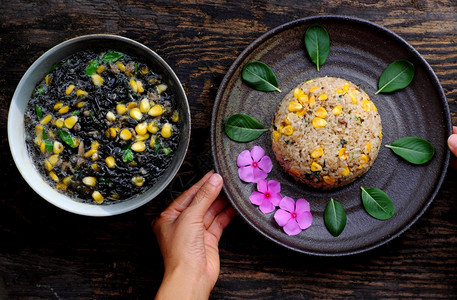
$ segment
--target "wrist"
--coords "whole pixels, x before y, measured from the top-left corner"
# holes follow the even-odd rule
[[[156,296],[157,300],[166,299],[208,299],[212,288],[207,281],[201,280],[205,278],[202,274],[198,275],[194,272],[185,268],[177,268],[171,271],[166,270],[163,279]]]

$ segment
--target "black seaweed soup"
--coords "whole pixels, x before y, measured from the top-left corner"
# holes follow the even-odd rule
[[[160,75],[151,70],[148,65],[136,58],[117,51],[104,51],[89,50],[79,52],[54,65],[37,85],[27,107],[25,118],[26,142],[29,153],[37,168],[48,183],[61,192],[81,201],[102,204],[109,204],[127,199],[150,188],[164,172],[170,164],[179,142],[180,118],[173,95]]]

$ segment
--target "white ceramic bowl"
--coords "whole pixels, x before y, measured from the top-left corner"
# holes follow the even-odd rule
[[[187,98],[179,80],[167,63],[157,54],[147,47],[135,41],[121,36],[96,34],[78,37],[66,41],[50,49],[34,62],[21,79],[15,91],[10,107],[8,118],[8,139],[13,158],[18,169],[29,185],[43,198],[57,207],[73,213],[89,216],[110,216],[130,211],[150,201],[166,188],[178,171],[186,154],[190,138],[190,113]],[[100,48],[117,50],[142,59],[157,73],[162,75],[165,82],[174,93],[178,111],[181,117],[182,127],[180,134],[180,142],[171,164],[155,184],[148,190],[127,200],[115,204],[105,205],[99,205],[80,202],[58,192],[52,187],[46,183],[35,167],[28,153],[25,141],[24,114],[29,100],[36,85],[53,64],[79,51],[92,48]]]

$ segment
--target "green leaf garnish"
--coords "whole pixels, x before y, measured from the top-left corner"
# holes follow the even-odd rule
[[[106,63],[111,63],[116,61],[120,59],[125,56],[125,54],[120,52],[114,51],[109,51],[102,57],[102,61]]]
[[[69,132],[59,129],[58,132],[59,135],[62,140],[63,141],[71,147],[74,148],[75,146],[73,139]]]
[[[54,71],[59,65],[59,63],[54,63],[50,68],[45,74],[45,76]]]
[[[53,142],[49,140],[45,140],[44,143],[45,141],[45,146],[47,151],[51,153],[53,152]]]
[[[86,68],[85,73],[85,74],[89,76],[93,75],[96,71],[100,63],[98,59],[93,59]]]
[[[248,115],[244,114],[235,114],[228,118],[225,124],[225,131],[228,137],[233,140],[239,142],[249,142],[254,140],[261,136],[266,130],[260,122]]]
[[[423,164],[427,162],[434,156],[435,150],[433,145],[427,140],[416,137],[404,137],[395,141],[390,145],[385,145],[386,147],[391,149],[394,153],[411,163],[416,164]]]
[[[35,104],[35,109],[38,120],[40,120],[41,119],[43,114],[42,109],[40,106],[36,105]]]
[[[330,40],[329,35],[326,29],[322,25],[314,24],[309,26],[305,33],[304,42],[305,46],[310,57],[312,62],[316,65],[318,71],[320,70],[320,66],[322,66],[326,60],[329,54],[330,48]]]
[[[325,225],[331,234],[336,237],[340,235],[344,229],[346,225],[347,219],[346,213],[343,206],[337,201],[331,198],[324,211],[324,221]]]
[[[280,92],[282,91],[278,88],[278,84],[276,76],[272,70],[265,64],[259,61],[251,61],[245,65],[242,71],[242,78],[248,85],[257,90],[266,92],[271,91],[276,91]]]
[[[138,70],[138,64],[139,63],[135,62],[134,67],[134,74],[136,74]]]
[[[395,209],[392,201],[388,195],[383,191],[377,188],[367,188],[361,187],[362,191],[362,199],[365,210],[373,217],[380,220],[386,220],[390,218],[394,215]]]
[[[169,155],[172,151],[169,147],[163,147],[162,150],[163,151],[165,155]]]
[[[133,161],[133,152],[130,148],[126,148],[128,149],[123,150],[123,161],[125,162],[129,162]]]
[[[46,89],[45,86],[40,86],[42,87],[37,88],[36,93],[38,95],[42,94],[45,90]]]
[[[381,93],[386,93],[391,92],[402,89],[408,86],[411,82],[415,74],[415,70],[414,65],[410,62],[406,60],[397,60],[390,64],[383,72],[380,77],[378,84],[378,90],[375,94]]]

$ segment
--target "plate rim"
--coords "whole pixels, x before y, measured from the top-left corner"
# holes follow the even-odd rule
[[[452,124],[449,107],[444,91],[434,71],[428,63],[413,46],[397,34],[382,26],[367,20],[355,17],[339,15],[318,15],[298,19],[282,24],[266,32],[252,42],[238,55],[229,68],[219,86],[212,110],[210,140],[212,156],[214,163],[215,171],[219,173],[220,169],[217,162],[216,147],[216,124],[215,120],[222,97],[228,83],[244,59],[262,43],[280,32],[290,29],[305,23],[323,21],[345,21],[364,25],[383,33],[387,35],[403,45],[423,66],[428,76],[433,80],[432,84],[437,88],[438,95],[443,109],[443,118],[446,128],[444,128],[448,136],[452,131]],[[273,238],[258,228],[247,217],[243,211],[239,210],[230,196],[224,183],[223,190],[230,202],[245,222],[268,239],[286,248],[297,252],[315,256],[337,257],[358,254],[372,250],[386,244],[399,236],[409,229],[425,212],[433,201],[440,190],[448,169],[450,156],[450,150],[446,148],[443,158],[442,171],[430,197],[426,202],[421,210],[400,230],[374,244],[354,250],[339,252],[325,253],[314,251],[308,251],[295,248],[283,242]]]

